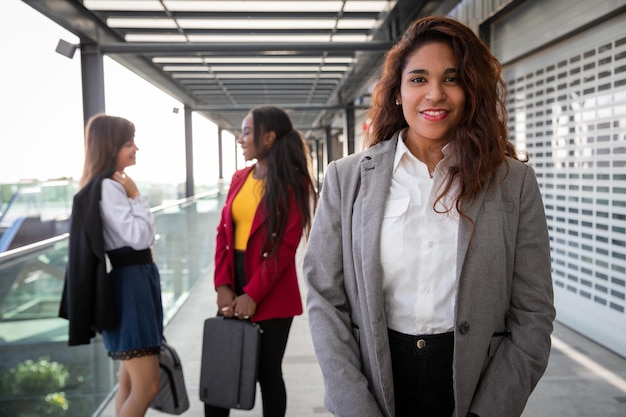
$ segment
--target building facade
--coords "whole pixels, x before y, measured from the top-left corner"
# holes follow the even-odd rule
[[[622,356],[626,356],[626,218],[626,1],[596,0],[561,1],[557,0],[504,1],[482,0],[465,0],[449,14],[474,28],[487,42],[502,64],[509,93],[508,109],[512,140],[518,149],[528,154],[541,188],[549,227],[557,320]]]

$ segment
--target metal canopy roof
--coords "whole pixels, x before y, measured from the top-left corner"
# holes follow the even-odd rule
[[[195,111],[200,113],[225,129],[237,132],[242,119],[250,108],[263,104],[275,104],[288,110],[296,127],[303,131],[327,127],[347,105],[367,105],[370,90],[380,70],[385,53],[412,21],[423,15],[448,12],[459,1],[396,0],[331,0],[275,1],[133,0],[22,0],[79,37],[83,54],[92,48],[112,58]]]

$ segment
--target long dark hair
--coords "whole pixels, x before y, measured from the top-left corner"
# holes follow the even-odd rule
[[[115,169],[117,160],[117,155],[119,151],[128,141],[133,139],[135,134],[135,127],[133,123],[123,118],[100,113],[93,116],[88,120],[85,129],[85,156],[83,170],[79,185],[81,188],[97,175],[109,169]]]
[[[264,250],[268,251],[270,256],[276,257],[279,244],[282,240],[286,226],[289,207],[290,192],[294,195],[301,218],[303,228],[307,235],[310,230],[312,218],[312,211],[316,203],[316,191],[310,168],[310,156],[308,146],[298,131],[294,129],[290,118],[284,110],[275,106],[261,106],[250,110],[253,120],[255,145],[259,146],[259,138],[262,133],[271,131],[275,133],[276,137],[273,144],[264,156],[266,163],[266,171],[264,181],[264,194],[263,203],[267,216],[266,221],[268,229],[264,244]]]
[[[508,139],[506,100],[507,95],[506,86],[501,76],[501,65],[486,46],[470,28],[451,18],[443,16],[431,16],[417,20],[407,29],[402,38],[387,54],[381,77],[373,92],[372,105],[369,111],[372,126],[369,137],[368,147],[390,139],[394,133],[407,127],[401,108],[395,105],[396,98],[400,93],[401,77],[409,56],[426,43],[435,42],[446,42],[453,50],[456,62],[457,80],[465,94],[465,108],[463,117],[451,133],[451,140],[458,145],[460,161],[457,166],[452,167],[445,187],[438,197],[437,202],[448,192],[454,179],[459,177],[461,186],[459,195],[455,196],[457,209],[462,216],[466,217],[461,209],[461,202],[471,200],[479,193],[488,177],[503,163],[507,163],[507,156],[518,158],[514,146]]]

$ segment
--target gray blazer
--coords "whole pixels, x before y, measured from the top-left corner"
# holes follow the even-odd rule
[[[554,310],[548,230],[540,192],[533,169],[517,160],[509,159],[509,169],[500,167],[474,202],[464,206],[464,211],[475,223],[475,234],[472,240],[472,226],[468,220],[460,220],[457,262],[459,284],[456,307],[453,373],[456,409],[453,416],[464,417],[471,412],[483,417],[513,417],[521,415],[529,396],[546,369],[550,350]],[[398,135],[392,139],[329,164],[306,252],[303,267],[307,290],[307,312],[316,354],[324,376],[326,406],[335,415],[341,417],[361,417],[394,416],[394,391],[382,286],[382,268],[379,258],[381,225],[387,196],[390,188],[394,156]],[[496,335],[509,330],[505,336]]]

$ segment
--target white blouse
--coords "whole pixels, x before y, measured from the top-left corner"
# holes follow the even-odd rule
[[[437,165],[432,180],[429,175],[427,166],[413,155],[406,146],[401,134],[397,144],[391,185],[381,229],[381,258],[383,270],[383,284],[386,314],[388,327],[402,333],[414,335],[443,333],[453,329],[456,297],[458,286],[456,270],[458,228],[458,212],[454,209],[447,213],[436,213],[433,208],[438,186],[442,185],[447,173],[447,163],[454,157],[446,154],[451,151],[449,143],[444,149],[445,158]]]
[[[138,196],[134,199],[128,198],[124,187],[116,181],[108,178],[103,180],[100,206],[104,229],[105,251],[129,246],[136,250],[140,250],[148,248],[153,244],[155,236],[155,229],[153,216],[150,211],[149,200],[147,196]]]

